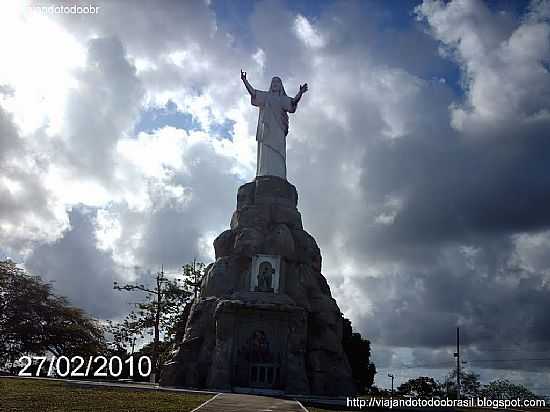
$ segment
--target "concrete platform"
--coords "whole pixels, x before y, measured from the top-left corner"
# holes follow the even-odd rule
[[[191,412],[196,412],[274,412],[308,412],[298,401],[262,396],[244,394],[220,393]]]

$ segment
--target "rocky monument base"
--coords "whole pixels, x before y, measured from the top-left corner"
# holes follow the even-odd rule
[[[201,287],[200,296],[191,307],[181,341],[171,362],[165,365],[161,374],[160,385],[233,390],[244,388],[258,388],[276,390],[291,394],[335,395],[352,395],[355,390],[348,361],[342,347],[342,315],[321,272],[321,253],[313,237],[303,230],[301,216],[297,208],[298,197],[295,187],[282,178],[271,176],[258,176],[256,180],[239,187],[237,199],[237,208],[231,220],[230,230],[222,232],[214,242],[216,261],[208,266]]]

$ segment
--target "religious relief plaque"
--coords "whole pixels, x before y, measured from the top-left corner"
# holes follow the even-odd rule
[[[279,292],[280,262],[280,256],[270,255],[255,255],[252,260],[250,276],[250,291],[260,292],[277,293]]]

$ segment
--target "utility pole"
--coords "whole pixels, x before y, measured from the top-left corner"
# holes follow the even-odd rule
[[[454,357],[456,357],[456,367],[457,375],[456,373],[457,389],[457,399],[460,399],[460,346],[459,331],[459,327],[457,327],[456,334],[456,352],[454,353]]]
[[[156,280],[156,287],[155,292],[157,296],[156,297],[155,317],[154,322],[154,334],[153,349],[152,360],[153,368],[152,372],[150,376],[150,382],[156,383],[158,374],[159,349],[160,335],[160,326],[162,302],[162,285],[165,280],[164,276],[163,263],[161,266],[161,272],[157,273]]]
[[[388,377],[392,378],[391,379],[391,396],[393,399],[394,387],[394,375],[392,374],[388,374]]]

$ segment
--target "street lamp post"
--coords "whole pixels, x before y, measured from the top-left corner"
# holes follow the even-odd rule
[[[388,374],[388,377],[392,378],[391,379],[391,396],[393,399],[394,387],[394,375],[392,374]]]

